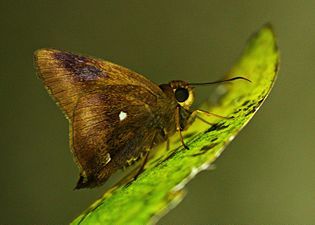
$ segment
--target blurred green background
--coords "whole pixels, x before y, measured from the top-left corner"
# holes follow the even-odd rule
[[[272,21],[277,34],[282,55],[280,75],[271,94],[261,109],[215,164],[216,170],[201,173],[187,186],[188,194],[182,203],[163,218],[158,224],[315,224],[315,106],[314,102],[315,64],[315,1],[287,1],[283,0],[249,1],[170,0],[150,1],[120,0],[104,1],[52,1],[34,0],[26,1],[17,0],[13,1],[1,1],[0,30],[0,92],[1,108],[0,133],[1,153],[0,162],[1,188],[0,224],[66,224],[78,215],[110,186],[112,182],[93,190],[72,191],[79,175],[68,146],[68,123],[48,95],[33,69],[32,52],[38,48],[51,47],[97,56],[125,66],[145,75],[157,83],[178,79],[198,82],[219,79],[232,66],[245,44],[245,40],[265,22]],[[211,89],[201,88],[198,93],[198,102],[206,99]]]

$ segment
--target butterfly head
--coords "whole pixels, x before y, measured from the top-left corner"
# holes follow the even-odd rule
[[[173,80],[168,84],[171,88],[175,98],[178,104],[184,108],[188,110],[190,108],[194,101],[195,96],[194,91],[192,86],[188,83],[184,81],[178,80]]]

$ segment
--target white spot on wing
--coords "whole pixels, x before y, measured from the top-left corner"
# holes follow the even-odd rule
[[[119,115],[120,122],[121,121],[122,121],[127,118],[127,113],[123,111],[121,111]]]

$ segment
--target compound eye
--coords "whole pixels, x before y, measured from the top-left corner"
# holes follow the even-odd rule
[[[185,88],[177,88],[175,91],[175,97],[178,102],[184,102],[188,99],[189,95],[189,93],[187,89]]]

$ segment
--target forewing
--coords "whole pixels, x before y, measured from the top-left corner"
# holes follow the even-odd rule
[[[115,85],[113,86],[106,86],[104,90],[93,91],[82,96],[75,107],[72,126],[72,148],[82,172],[88,177],[96,174],[106,166],[109,162],[108,158],[110,155],[110,162],[115,165],[116,169],[126,165],[126,161],[133,157],[138,157],[141,151],[151,145],[153,140],[156,128],[154,113],[156,102],[156,96],[151,93],[146,89],[138,86],[129,86]],[[110,173],[103,177],[109,176]]]
[[[34,52],[35,62],[39,76],[50,93],[57,102],[68,118],[71,119],[73,115],[74,108],[77,103],[78,99],[86,93],[97,90],[109,85],[131,85],[143,87],[153,94],[158,95],[162,93],[158,86],[139,74],[116,64],[99,59],[77,55],[72,53],[51,49],[41,49]]]

